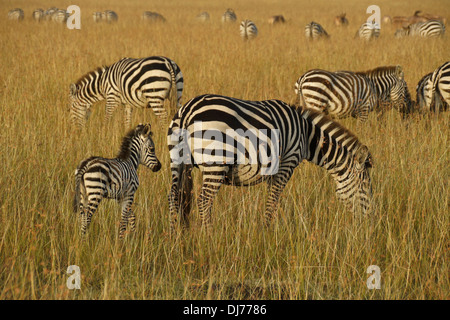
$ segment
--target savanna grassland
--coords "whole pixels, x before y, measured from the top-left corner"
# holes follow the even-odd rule
[[[160,124],[150,110],[134,110],[132,123],[152,122],[158,156],[164,167],[156,174],[144,168],[139,169],[140,184],[134,205],[137,221],[137,232],[127,234],[124,241],[117,240],[120,208],[114,201],[104,201],[94,217],[86,241],[81,240],[78,216],[72,210],[75,168],[82,159],[92,155],[116,156],[125,131],[121,109],[116,111],[111,122],[104,123],[104,103],[97,103],[84,131],[71,126],[68,109],[69,85],[87,72],[101,65],[109,65],[123,57],[168,56],[180,66],[185,80],[183,103],[200,94],[213,93],[251,100],[278,99],[295,103],[294,82],[306,71],[313,68],[362,71],[385,65],[402,65],[412,98],[419,79],[449,59],[450,34],[441,39],[395,39],[393,27],[382,25],[380,39],[367,43],[353,38],[358,28],[367,18],[366,8],[374,3],[380,6],[382,15],[411,15],[416,9],[450,18],[450,7],[446,1],[375,1],[258,1],[118,1],[17,1],[5,0],[0,2],[0,149],[0,299],[446,299],[450,297],[449,274],[449,113],[440,114],[438,119],[415,115],[404,121],[394,109],[379,119],[372,113],[364,125],[349,118],[341,121],[369,147],[374,159],[372,174],[375,210],[372,216],[358,216],[348,212],[335,196],[333,182],[324,170],[305,162],[298,167],[283,194],[275,223],[266,229],[262,224],[267,192],[265,185],[243,188],[222,187],[214,203],[212,232],[201,231],[196,205],[191,215],[191,230],[170,238],[167,195],[170,185],[169,159],[165,139],[167,124]],[[81,30],[71,30],[51,22],[35,23],[30,17],[34,8],[66,7],[72,4],[81,7]],[[308,42],[303,33],[304,25],[312,20],[320,22],[332,37],[327,41]],[[247,17],[256,23],[259,33],[255,41],[245,42],[239,37],[239,22]],[[117,24],[93,24],[91,13],[107,9],[115,10],[120,18]],[[81,271],[81,290],[69,290],[66,286],[68,265],[78,265]],[[381,290],[368,290],[366,268],[375,264],[381,269]],[[160,12],[168,21],[164,24],[143,23],[139,17],[146,10]],[[6,20],[7,12],[16,6],[25,10],[25,20],[19,23]],[[222,26],[220,16],[229,7],[236,11],[238,22]],[[345,11],[350,22],[347,28],[334,27],[333,17]],[[287,20],[284,25],[269,26],[268,17],[282,13]],[[204,10],[209,12],[212,21],[201,24],[194,17]]]

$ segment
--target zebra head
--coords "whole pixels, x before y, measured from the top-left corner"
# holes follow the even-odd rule
[[[390,99],[393,104],[394,108],[395,108],[399,111],[404,114],[408,114],[412,112],[413,106],[413,102],[411,101],[411,97],[405,79],[404,81],[404,76],[403,71],[401,66],[396,66],[396,80],[390,90]]]
[[[155,150],[155,145],[152,139],[151,124],[139,124],[135,129],[135,136],[140,149],[140,163],[149,168],[154,172],[159,171],[161,167],[161,164],[156,155]]]
[[[336,184],[336,193],[339,199],[343,201],[353,212],[361,212],[365,214],[369,211],[372,198],[372,187],[370,175],[370,170],[373,164],[372,157],[367,146],[361,145],[354,152],[349,154],[348,166],[338,172],[335,178]]]

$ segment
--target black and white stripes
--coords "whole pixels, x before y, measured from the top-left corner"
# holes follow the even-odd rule
[[[417,36],[426,38],[443,36],[445,33],[445,26],[442,21],[436,20],[429,20],[431,21],[420,22],[413,24],[398,30],[394,33],[396,37],[411,36]]]
[[[257,28],[253,21],[246,19],[247,20],[242,21],[240,25],[240,36],[245,40],[247,40],[255,38],[257,36],[258,32]]]
[[[381,112],[388,108],[393,107],[405,114],[411,111],[412,104],[401,66],[392,66],[390,67],[381,67],[365,72],[354,72],[344,71],[332,72],[318,69],[310,70],[300,77],[295,84],[295,91],[299,98],[300,104],[306,107],[327,113],[336,118],[343,118],[351,116],[359,119],[363,121],[367,120],[368,114],[371,110],[376,110]]]
[[[183,76],[181,70],[175,62],[165,57],[155,56],[141,59],[124,58],[108,67],[102,67],[89,73],[70,85],[70,110],[72,122],[83,127],[89,115],[89,109],[93,103],[106,99],[106,120],[110,118],[115,109],[122,104],[126,106],[125,125],[130,127],[132,107],[150,107],[164,123],[167,118],[167,112],[164,108],[164,101],[169,98],[171,90],[176,90],[177,100],[177,107],[180,107],[183,88]]]
[[[366,22],[361,25],[357,32],[354,38],[358,38],[363,39],[368,41],[371,40],[378,38],[380,35],[380,26],[376,23],[370,23]]]
[[[292,175],[295,168],[305,159],[326,169],[334,178],[337,185],[336,194],[355,211],[368,212],[372,194],[369,170],[373,163],[368,148],[359,142],[357,138],[339,124],[322,114],[312,110],[292,107],[279,100],[255,101],[248,101],[216,95],[202,95],[191,100],[180,109],[169,126],[168,143],[171,159],[172,185],[169,196],[169,205],[172,229],[176,227],[180,217],[184,225],[188,225],[192,191],[191,169],[197,166],[202,173],[203,184],[198,201],[199,212],[203,224],[207,226],[210,222],[210,212],[214,197],[222,184],[247,186],[266,181],[269,185],[269,196],[265,214],[266,222],[270,222],[276,213],[280,195]]]
[[[135,230],[135,216],[131,208],[139,182],[137,172],[138,166],[142,164],[156,172],[162,167],[155,154],[155,149],[151,134],[150,125],[139,125],[133,129],[124,137],[121,148],[117,158],[109,159],[98,157],[91,157],[82,161],[79,165],[75,173],[76,189],[73,203],[75,212],[80,212],[81,216],[81,231],[84,236],[93,216],[103,198],[120,200],[122,208],[122,213],[119,234],[120,239],[124,236],[128,223],[130,223],[132,232]]]
[[[329,37],[328,33],[325,30],[319,23],[313,22],[309,22],[305,27],[305,34],[308,39],[312,39],[327,38]]]
[[[450,61],[447,61],[442,65],[435,70],[432,75],[430,80],[431,82],[431,99],[430,106],[431,110],[438,112],[447,110],[450,106]]]

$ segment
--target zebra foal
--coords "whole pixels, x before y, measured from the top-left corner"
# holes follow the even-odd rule
[[[154,143],[152,139],[151,127],[149,124],[145,125],[140,124],[134,129],[130,130],[123,139],[120,151],[116,158],[112,159],[108,159],[99,157],[91,157],[82,161],[77,168],[75,174],[76,187],[73,204],[75,212],[79,212],[81,216],[81,232],[84,236],[93,216],[103,198],[114,199],[120,201],[122,208],[121,219],[119,231],[119,237],[123,239],[128,223],[130,223],[132,232],[135,230],[135,215],[131,208],[139,182],[137,172],[138,167],[141,163],[155,172],[161,169],[161,165],[155,153]]]

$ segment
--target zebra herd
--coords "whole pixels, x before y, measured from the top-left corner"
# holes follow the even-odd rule
[[[297,166],[304,160],[325,168],[335,180],[337,197],[353,212],[371,213],[372,187],[370,173],[373,163],[373,158],[368,148],[353,134],[333,118],[355,117],[362,121],[366,120],[370,111],[382,112],[393,107],[406,116],[416,110],[416,104],[423,110],[447,110],[450,103],[450,61],[444,64],[421,79],[417,87],[417,102],[411,100],[401,66],[386,66],[363,72],[311,70],[302,75],[294,85],[299,104],[291,105],[279,100],[250,101],[213,94],[200,95],[181,105],[184,78],[179,66],[169,58],[154,56],[140,59],[124,58],[109,66],[104,66],[88,73],[69,86],[70,114],[73,123],[82,128],[85,124],[93,103],[106,99],[106,119],[109,119],[114,109],[121,104],[126,105],[125,124],[130,127],[131,107],[147,107],[152,109],[165,126],[168,112],[164,109],[164,101],[172,92],[176,92],[177,111],[169,125],[167,136],[172,182],[168,198],[171,228],[188,227],[192,196],[192,168],[197,167],[202,173],[202,186],[198,201],[198,207],[203,227],[210,225],[213,200],[222,185],[245,186],[266,182],[269,188],[269,195],[266,206],[265,221],[269,224],[276,214],[280,196]],[[84,234],[102,198],[118,199],[122,204],[122,216],[118,235],[122,238],[129,222],[135,230],[135,217],[131,207],[138,184],[137,167],[142,164],[157,172],[161,167],[151,137],[150,124],[139,125],[125,136],[118,156],[114,159],[92,157],[82,161],[76,171],[76,191],[73,208],[81,214],[81,229]],[[267,167],[276,169],[267,173]]]
[[[51,21],[59,23],[65,23],[69,17],[69,13],[63,9],[59,9],[55,7],[52,7],[46,10],[41,9],[37,9],[32,12],[32,19],[39,22],[42,21]],[[15,8],[8,12],[8,19],[11,20],[22,21],[25,15],[23,10],[19,8]]]

